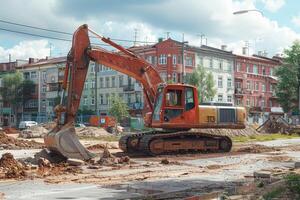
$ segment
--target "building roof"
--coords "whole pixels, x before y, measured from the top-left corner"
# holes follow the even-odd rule
[[[32,62],[30,58],[29,61],[30,63],[25,64],[15,67],[18,69],[28,68],[33,67],[38,67],[42,65],[46,65],[60,63],[66,62],[67,58],[65,55],[64,57],[60,57],[50,58],[40,59],[35,62]]]
[[[273,62],[275,64],[280,64],[280,61],[277,59],[271,58],[264,56],[254,54],[252,55],[242,55],[236,54],[234,55],[238,57],[238,58],[254,60],[255,61]]]

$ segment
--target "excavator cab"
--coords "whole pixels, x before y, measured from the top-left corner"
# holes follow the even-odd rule
[[[194,86],[179,84],[170,84],[166,85],[162,85],[158,87],[157,91],[157,95],[152,116],[152,127],[162,128],[169,129],[176,129],[180,128],[181,129],[188,128],[187,123],[190,128],[190,125],[196,123],[195,117],[198,110],[197,108],[198,102],[197,91]]]

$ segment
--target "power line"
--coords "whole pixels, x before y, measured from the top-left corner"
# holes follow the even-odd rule
[[[0,19],[0,22],[3,23],[9,24],[17,26],[20,26],[33,29],[45,31],[56,33],[67,35],[71,35],[72,36],[73,34],[68,32],[60,31],[57,30],[44,28],[30,25],[23,24],[9,21]],[[110,38],[111,40],[127,42],[131,42],[148,43],[155,43],[157,42],[141,41],[137,41],[125,39],[122,39]],[[92,36],[91,37],[93,38],[97,38],[98,37]]]
[[[37,34],[31,33],[20,31],[14,30],[3,28],[0,27],[0,30],[10,32],[26,35],[37,37],[50,39],[63,41],[68,42],[72,42],[72,40],[70,39],[59,38],[59,37],[48,36]],[[91,43],[91,44],[103,46],[107,46],[111,47],[111,45],[105,44],[95,43]],[[128,48],[127,46],[124,47]]]

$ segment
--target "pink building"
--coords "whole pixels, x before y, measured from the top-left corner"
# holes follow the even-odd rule
[[[271,107],[277,107],[279,106],[276,100],[277,98],[275,95],[275,86],[277,83],[277,79],[274,75],[275,68],[281,64],[280,60],[275,58],[269,58],[262,56],[255,55],[251,56],[241,55],[236,55],[235,62],[235,70],[234,74],[235,78],[235,101],[236,105],[244,106],[248,108],[249,114],[255,116],[266,112],[270,112]]]

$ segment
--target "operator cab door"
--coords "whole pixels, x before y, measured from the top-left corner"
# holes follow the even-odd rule
[[[195,102],[194,91],[192,87],[174,86],[172,87],[167,87],[165,90],[164,102],[163,115],[163,121],[162,123],[164,124],[165,128],[190,128],[193,123],[194,125],[195,121],[195,115],[196,117],[195,108]]]

